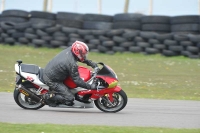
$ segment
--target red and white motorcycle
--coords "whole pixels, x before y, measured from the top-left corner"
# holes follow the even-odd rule
[[[65,79],[64,84],[70,88],[70,90],[74,95],[75,101],[73,106],[68,106],[63,104],[59,104],[55,107],[72,108],[93,108],[95,104],[97,108],[104,112],[117,112],[121,110],[126,106],[127,102],[127,97],[126,93],[122,90],[120,86],[117,85],[118,83],[117,75],[115,73],[110,67],[102,63],[98,63],[98,72],[96,68],[92,71],[85,67],[81,66],[78,68],[80,76],[85,82],[91,84],[95,81],[97,84],[97,88],[94,90],[89,90],[82,88],[76,86],[71,77]],[[42,108],[45,104],[43,101],[42,96],[49,91],[49,87],[45,84],[42,78],[43,73],[43,69],[37,66],[38,65],[26,64],[22,63],[22,61],[18,61],[15,65],[15,71],[17,75],[16,78],[16,86],[14,92],[14,99],[17,104],[21,107],[25,109],[37,109]]]

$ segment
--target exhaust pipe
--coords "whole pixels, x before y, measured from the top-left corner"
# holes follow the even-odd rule
[[[18,87],[18,91],[26,96],[30,98],[36,102],[40,102],[43,100],[41,98],[36,95],[32,92],[27,89],[22,85],[20,84]]]

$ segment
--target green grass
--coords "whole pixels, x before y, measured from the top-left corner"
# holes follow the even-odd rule
[[[95,126],[77,125],[78,126],[72,125],[62,125],[44,124],[16,124],[0,123],[0,132],[3,133],[199,133],[200,131],[200,129],[176,129],[162,128],[158,128],[148,127],[150,128],[142,127],[126,127],[102,126]]]
[[[192,59],[181,56],[177,57],[165,57],[161,55],[148,55],[129,53],[118,53],[113,55],[109,55],[98,53],[90,53],[88,58],[93,60],[97,62],[103,62],[111,67],[115,70],[118,75],[119,81],[120,86],[123,88],[130,98],[142,98],[165,99],[192,100],[200,100],[200,59]],[[63,49],[36,48],[24,46],[18,46],[0,45],[0,91],[7,92],[13,92],[15,75],[14,68],[15,61],[19,59],[23,60],[24,63],[37,64],[38,66],[45,67],[49,60],[55,56],[55,55]]]

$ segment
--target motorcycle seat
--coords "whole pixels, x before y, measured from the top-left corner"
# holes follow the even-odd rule
[[[38,75],[39,73],[39,67],[35,65],[29,64],[21,64],[21,71],[24,72]]]

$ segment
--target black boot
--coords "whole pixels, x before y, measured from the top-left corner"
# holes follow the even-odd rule
[[[54,97],[56,95],[53,93],[47,93],[42,96],[42,97],[45,101],[50,99]]]
[[[65,101],[65,103],[64,104],[68,106],[73,106],[74,104],[74,102],[72,101]]]
[[[54,100],[55,94],[53,93],[47,93],[42,96],[44,100],[44,103],[52,107],[56,107],[57,105],[55,99]]]

